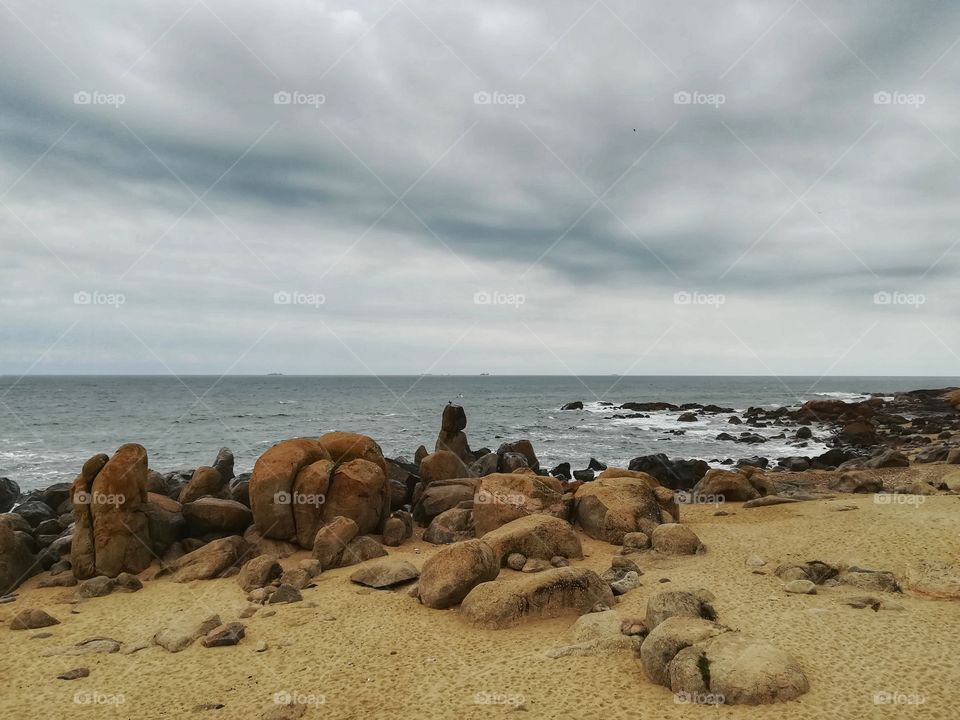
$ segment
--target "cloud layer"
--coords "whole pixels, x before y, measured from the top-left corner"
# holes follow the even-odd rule
[[[0,7],[5,62],[0,69],[0,228],[4,262],[0,266],[0,373],[422,373],[959,374],[956,277],[960,268],[960,141],[955,78],[960,67],[960,7],[944,2],[819,1],[638,3],[617,0],[535,3],[493,1],[472,6],[422,2],[108,2],[89,5],[5,1]]]

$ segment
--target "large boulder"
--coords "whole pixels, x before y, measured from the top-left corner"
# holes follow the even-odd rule
[[[454,479],[434,481],[426,485],[422,483],[418,485],[414,497],[412,511],[414,519],[422,525],[427,525],[440,514],[457,507],[462,503],[472,503],[480,480],[472,477]]]
[[[501,465],[506,455],[519,454],[523,457],[527,466],[535,472],[540,469],[540,465],[532,444],[529,440],[525,439],[515,441],[501,444],[497,451],[497,455],[501,458]],[[501,466],[501,473],[505,469]]]
[[[689,490],[709,471],[709,465],[703,460],[686,460],[680,459],[672,460],[663,453],[633,458],[628,465],[628,469],[646,473],[655,478],[661,485],[676,490]]]
[[[796,660],[767,641],[750,637],[738,632],[724,632],[696,643],[679,651],[669,663],[668,670],[671,690],[676,694],[699,695],[710,694],[728,704],[743,704],[756,705],[793,700],[809,690],[809,682]]]
[[[673,521],[674,517],[671,513],[672,493],[667,489],[662,500],[656,494],[666,488],[655,487],[653,479],[633,477],[606,477],[602,476],[595,481],[581,485],[574,496],[574,518],[589,536],[614,544],[621,544],[625,534],[633,532],[643,532],[649,535],[660,523]]]
[[[250,500],[254,523],[261,534],[266,537],[292,542],[296,542],[297,534],[292,499],[296,478],[302,469],[320,460],[331,460],[330,455],[319,440],[311,438],[297,438],[279,442],[264,452],[256,462],[251,477],[249,487]]]
[[[87,461],[73,484],[72,493],[75,523],[71,556],[75,576],[80,579],[101,575],[115,577],[122,572],[137,574],[146,568],[153,558],[145,505],[148,499],[146,486],[148,458],[145,448],[138,444],[125,444],[107,461],[105,455],[97,455]]]
[[[303,467],[296,476],[291,494],[288,499],[292,506],[297,542],[301,547],[311,548],[317,532],[324,522],[323,518],[335,464],[332,460],[322,459]]]
[[[704,552],[704,546],[698,537],[689,527],[676,523],[664,523],[655,528],[650,536],[652,549],[666,555],[692,555]]]
[[[449,544],[473,538],[475,537],[475,533],[472,510],[457,508],[452,508],[441,513],[432,520],[423,535],[423,541],[435,544]]]
[[[328,521],[339,516],[351,518],[357,525],[360,534],[374,533],[380,530],[390,511],[389,487],[382,466],[362,458],[357,458],[339,464],[334,473],[322,507],[323,520]]]
[[[173,580],[180,583],[203,579],[210,579],[221,576],[226,570],[242,563],[248,554],[249,546],[239,534],[216,540],[206,544],[171,563],[169,567],[173,574]]]
[[[745,466],[736,470],[711,469],[704,476],[693,488],[694,499],[708,496],[715,499],[709,502],[740,501],[748,501],[770,494],[773,489],[772,484],[760,469],[753,466]]]
[[[474,519],[477,535],[482,535],[520,517],[535,514],[551,515],[566,520],[569,515],[569,504],[564,500],[561,482],[551,477],[544,477],[523,473],[496,473],[480,478],[474,498]]]
[[[424,457],[420,464],[420,474],[422,483],[426,488],[433,483],[439,481],[471,477],[471,472],[462,459],[450,451],[441,449]]]
[[[328,452],[330,458],[337,464],[344,463],[357,459],[362,459],[377,465],[384,473],[386,469],[383,453],[379,445],[370,437],[355,433],[338,431],[326,433],[319,438],[320,445]]]
[[[553,516],[536,514],[522,517],[505,524],[483,535],[481,539],[490,546],[501,565],[511,553],[520,553],[527,558],[536,558],[550,560],[558,556],[566,558],[582,558],[582,549],[580,541],[568,522]]]
[[[372,537],[365,535],[357,536],[347,544],[339,558],[337,567],[345,567],[361,563],[376,558],[388,556],[383,546]]]
[[[221,498],[228,497],[229,493],[227,485],[219,471],[213,467],[201,466],[195,470],[191,478],[183,488],[180,493],[178,500],[182,505],[206,496]]]
[[[13,507],[20,495],[20,486],[14,481],[5,477],[0,477],[0,513],[7,513]]]
[[[666,619],[651,630],[641,646],[640,659],[645,672],[649,679],[656,684],[669,687],[671,682],[669,665],[676,655],[683,649],[710,638],[715,637],[727,631],[725,627],[715,622],[698,617],[678,615]]]
[[[474,539],[445,546],[439,550],[423,564],[420,575],[419,592],[420,600],[429,607],[439,609],[450,607],[461,602],[474,587],[482,583],[494,580],[499,574],[500,566],[497,557],[491,547],[481,540]]]
[[[182,512],[190,531],[193,536],[201,536],[207,533],[231,533],[242,534],[252,522],[252,513],[249,508],[234,500],[206,496],[182,505]]]
[[[713,595],[704,589],[696,591],[678,590],[659,591],[650,596],[647,602],[645,624],[648,629],[652,630],[671,617],[688,617],[699,618],[712,621],[716,620],[716,613],[712,605]]]
[[[827,487],[832,490],[845,493],[877,493],[883,491],[883,482],[881,478],[867,471],[848,471],[840,473],[836,473],[830,476],[827,481]]]
[[[389,588],[416,579],[420,573],[409,561],[393,558],[385,558],[380,560],[373,560],[351,574],[350,580],[355,583],[378,589]]]
[[[12,522],[0,516],[0,595],[5,595],[11,592],[22,582],[33,575],[41,571],[41,567],[34,557],[29,536],[25,533],[16,531]]]
[[[186,536],[187,530],[187,523],[182,513],[182,507],[180,503],[164,495],[148,492],[147,501],[143,507],[147,520],[152,552],[157,557],[162,557],[171,545]]]
[[[237,576],[238,583],[245,592],[250,592],[255,589],[264,587],[282,575],[283,569],[279,562],[279,558],[275,555],[260,555],[249,560],[243,565]]]
[[[337,566],[342,555],[348,544],[357,536],[359,529],[355,521],[344,517],[335,517],[319,529],[315,538],[312,549],[312,557],[319,562],[322,570]]]
[[[501,629],[516,625],[528,618],[550,618],[570,614],[582,615],[598,604],[610,607],[615,604],[611,588],[593,571],[585,568],[561,567],[523,576],[516,580],[481,583],[471,590],[461,603],[461,613],[471,624],[490,629]]]
[[[453,453],[465,463],[470,464],[474,459],[464,432],[467,422],[465,411],[461,406],[449,403],[444,407],[441,428],[435,446],[436,451],[446,450]]]
[[[653,476],[645,472],[613,467],[604,470],[595,478],[598,480],[625,477],[638,479],[642,480],[651,486],[651,488],[661,487],[660,482]]]

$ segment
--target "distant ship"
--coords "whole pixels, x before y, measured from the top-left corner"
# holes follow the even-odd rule
[[[271,372],[266,374],[269,376],[281,376],[284,374],[280,372]]]
[[[481,374],[480,372],[480,376],[489,376],[492,374],[488,372],[482,372]]]

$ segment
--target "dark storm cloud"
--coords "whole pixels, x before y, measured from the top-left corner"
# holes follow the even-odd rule
[[[637,355],[622,325],[643,321],[643,334],[655,338],[673,321],[686,328],[691,342],[668,345],[674,361],[634,371],[764,372],[738,344],[721,365],[704,364],[699,334],[733,326],[773,367],[818,373],[845,350],[831,334],[880,320],[890,333],[933,337],[940,373],[956,369],[942,344],[960,345],[949,323],[949,288],[958,266],[956,195],[960,187],[954,78],[960,61],[960,9],[946,2],[696,2],[670,5],[620,2],[492,3],[466,7],[406,0],[399,2],[274,4],[262,3],[8,3],[0,28],[6,61],[0,70],[0,142],[2,202],[4,339],[0,371],[23,372],[39,358],[41,371],[163,371],[220,372],[242,358],[240,370],[311,369],[296,344],[308,335],[313,354],[355,349],[329,371],[357,371],[355,355],[376,372],[422,371],[458,340],[469,357],[452,354],[448,370],[541,371],[530,326],[580,371],[622,371]],[[866,345],[850,353],[850,372],[912,372],[909,344],[881,358]],[[918,313],[874,303],[874,293],[885,290],[930,296]],[[109,312],[73,304],[74,292],[122,293],[127,302]],[[723,315],[676,303],[675,293],[724,293]],[[324,295],[320,315],[273,302],[275,292]],[[525,295],[513,313],[473,302],[479,289]],[[796,327],[804,349],[780,347],[759,330],[772,322]],[[610,337],[601,353],[567,342],[568,336],[604,333]],[[277,104],[276,93],[293,93],[291,104]],[[80,327],[50,346],[75,321]],[[77,105],[76,92],[95,97]],[[803,336],[814,317],[818,332]]]

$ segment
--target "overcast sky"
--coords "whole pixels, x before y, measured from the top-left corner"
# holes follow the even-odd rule
[[[209,0],[67,2],[3,0],[0,4],[0,313],[0,373],[395,373],[960,374],[960,131],[960,5],[944,0],[634,2],[626,0],[455,3],[412,0],[357,2]]]

